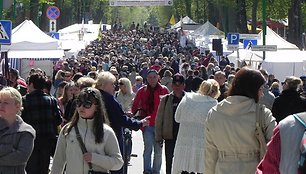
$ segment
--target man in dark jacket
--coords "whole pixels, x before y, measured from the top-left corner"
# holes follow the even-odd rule
[[[44,89],[46,79],[42,74],[36,73],[30,76],[28,84],[29,93],[23,97],[23,108],[21,116],[24,121],[29,124],[35,129],[36,133],[36,138],[34,144],[34,148],[31,156],[27,164],[26,169],[27,173],[32,174],[48,174],[48,170],[50,161],[50,156],[54,154],[57,133],[57,126],[62,123],[61,113],[55,98],[43,92],[43,87]]]
[[[283,90],[282,92],[275,100],[272,107],[272,113],[278,123],[283,119],[289,115],[306,111],[306,102],[305,98],[301,96],[298,92],[299,87],[302,85],[302,81],[299,78],[292,76],[286,78],[285,82],[283,82]]]
[[[177,73],[173,77],[172,86],[173,92],[162,97],[161,100],[158,110],[155,123],[155,141],[159,142],[162,144],[164,139],[165,141],[165,146],[166,168],[166,174],[171,174],[172,164],[175,145],[178,133],[179,128],[179,124],[175,120],[175,112],[181,100],[185,94],[184,87],[185,89],[185,79],[182,75]]]

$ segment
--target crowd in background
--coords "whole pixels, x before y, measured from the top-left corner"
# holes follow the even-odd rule
[[[31,69],[28,79],[22,79],[14,68],[9,70],[8,85],[18,90],[23,97],[21,102],[17,102],[24,107],[19,117],[34,128],[36,136],[32,149],[28,149],[28,164],[18,166],[33,174],[43,174],[48,172],[50,156],[54,156],[55,161],[50,173],[58,173],[63,171],[72,172],[92,170],[107,173],[125,173],[123,161],[130,161],[131,146],[125,147],[123,143],[124,128],[128,128],[136,131],[140,129],[143,133],[144,147],[144,157],[143,174],[160,174],[162,159],[162,147],[165,143],[166,169],[167,174],[190,173],[254,173],[258,164],[261,160],[258,156],[258,143],[253,136],[255,127],[255,111],[258,103],[264,106],[262,114],[265,121],[264,128],[267,142],[274,136],[272,131],[278,123],[289,115],[306,111],[305,91],[306,87],[306,77],[287,77],[283,82],[264,70],[257,71],[244,67],[235,68],[233,63],[228,60],[226,56],[215,56],[208,51],[203,53],[191,43],[184,39],[184,31],[161,31],[148,27],[143,28],[133,27],[127,31],[119,27],[102,33],[101,40],[95,40],[75,57],[57,61],[54,65],[53,77],[46,77],[41,69]],[[81,144],[76,137],[77,131],[74,127],[79,127],[86,148],[80,148]],[[139,112],[141,119],[132,118],[139,108],[143,110]],[[2,143],[2,133],[7,130],[0,126],[0,143]],[[33,131],[29,129],[28,137],[34,138]],[[4,171],[6,164],[0,164],[0,171]],[[0,90],[0,109],[3,103]],[[99,143],[103,144],[103,148],[94,146]],[[56,146],[57,134],[59,133],[59,138]],[[21,109],[17,107],[15,115]],[[100,153],[92,151],[98,148]],[[263,161],[261,165],[267,164]],[[83,159],[87,162],[82,163]]]

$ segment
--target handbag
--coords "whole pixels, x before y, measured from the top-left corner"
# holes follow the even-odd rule
[[[262,105],[261,107],[258,103],[256,106],[256,123],[255,136],[259,143],[260,155],[260,160],[263,159],[264,156],[266,151],[267,146],[266,141],[265,134],[263,130],[262,118],[262,114],[260,114],[264,112],[260,112],[262,109]]]
[[[75,124],[74,129],[75,127],[76,136],[81,148],[83,154],[88,152],[87,151],[87,150],[83,141],[82,140],[77,124],[76,126]],[[96,171],[93,171],[92,167],[92,163],[90,162],[88,162],[89,168],[88,174],[109,174],[105,172]]]

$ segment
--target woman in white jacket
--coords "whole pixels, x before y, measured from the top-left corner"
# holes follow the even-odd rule
[[[262,119],[262,128],[267,142],[273,134],[273,130],[276,124],[275,120],[271,113],[271,111],[263,106],[257,106],[260,97],[263,96],[263,91],[265,80],[263,76],[259,71],[247,68],[243,68],[237,72],[228,93],[228,97],[211,109],[206,120],[205,141],[205,174],[254,174],[260,159],[260,150],[259,143],[255,136],[256,120],[256,107],[264,108],[259,113],[259,115]]]
[[[89,87],[82,90],[78,97],[76,104],[77,105],[77,109],[70,123],[63,127],[60,133],[58,141],[51,171],[51,174],[59,174],[63,172],[66,163],[66,174],[87,174],[90,169],[90,163],[94,172],[109,173],[109,170],[117,170],[121,168],[123,164],[122,156],[121,156],[117,139],[114,132],[106,123],[108,123],[108,119],[105,110],[104,104],[102,100],[100,92],[97,89]],[[76,126],[79,130],[81,138],[87,150],[87,153],[82,153],[81,146],[77,138],[76,131]]]
[[[173,174],[187,174],[192,172],[197,173],[204,173],[204,140],[205,120],[208,112],[211,108],[217,104],[216,98],[220,96],[219,85],[214,79],[210,79],[202,82],[197,93],[187,93],[183,98],[177,108],[175,116],[175,121],[180,124],[179,129],[178,135],[174,151],[174,155],[172,171]]]

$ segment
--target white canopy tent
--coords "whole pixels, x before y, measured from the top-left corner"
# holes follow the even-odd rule
[[[111,29],[111,25],[105,24],[97,24],[90,23],[88,24],[74,24],[59,30],[60,37],[60,41],[63,49],[68,50],[69,50],[66,54],[66,58],[70,58],[72,55],[76,56],[78,52],[85,48],[92,41],[98,38],[99,28],[100,30],[100,25],[102,30],[104,26],[106,30],[110,30]]]
[[[64,52],[61,48],[58,40],[53,38],[46,34],[42,31],[30,20],[25,20],[25,21],[13,29],[11,39],[11,45],[6,45],[1,47],[1,51],[8,51],[8,58],[61,58],[64,56]]]
[[[274,74],[276,78],[282,81],[288,76],[296,76],[298,77],[304,75],[306,71],[305,72],[306,51],[300,51],[297,46],[287,41],[281,37],[268,27],[267,26],[266,45],[277,45],[277,51],[266,51],[265,61],[263,58],[263,51],[254,51],[242,49],[239,49],[239,60],[241,61],[245,60],[248,64],[250,61],[253,65],[262,62],[262,68],[267,70],[269,73]],[[263,32],[259,33],[260,37],[258,41],[258,45],[262,45]],[[237,53],[236,51],[228,57],[232,58],[237,57]],[[253,66],[256,67],[258,66]]]
[[[46,34],[42,31],[30,20],[25,20],[25,21],[13,29],[11,39],[11,45],[5,45],[0,48],[2,52],[8,51],[8,57],[10,62],[10,66],[19,70],[21,77],[26,78],[28,75],[31,68],[39,68],[44,70],[47,75],[51,76],[52,74],[53,61],[56,61],[64,56],[64,51],[62,50],[58,40],[53,38]]]
[[[304,63],[303,63],[306,59],[306,52],[304,51],[300,51],[297,46],[287,41],[281,37],[271,29],[267,26],[266,45],[277,45],[277,51],[275,52],[272,51],[266,52],[266,57],[264,61],[262,63],[262,68],[267,70],[270,73],[274,74],[276,78],[282,81],[287,77],[285,76],[296,76],[298,77],[304,75],[305,73]],[[256,55],[262,58],[263,56],[263,52],[254,52]],[[258,40],[258,44],[259,43],[262,45],[263,32],[260,33],[261,37],[260,36],[261,40]]]
[[[198,28],[195,30],[194,31],[194,32],[190,34],[195,37],[202,37],[215,35],[219,35],[223,36],[225,35],[223,31],[220,30],[213,25],[208,21],[206,23],[202,25]]]
[[[198,24],[192,20],[192,19],[187,16],[186,16],[183,18],[175,24],[172,26],[171,25],[171,29],[176,29],[181,28],[182,24]]]

